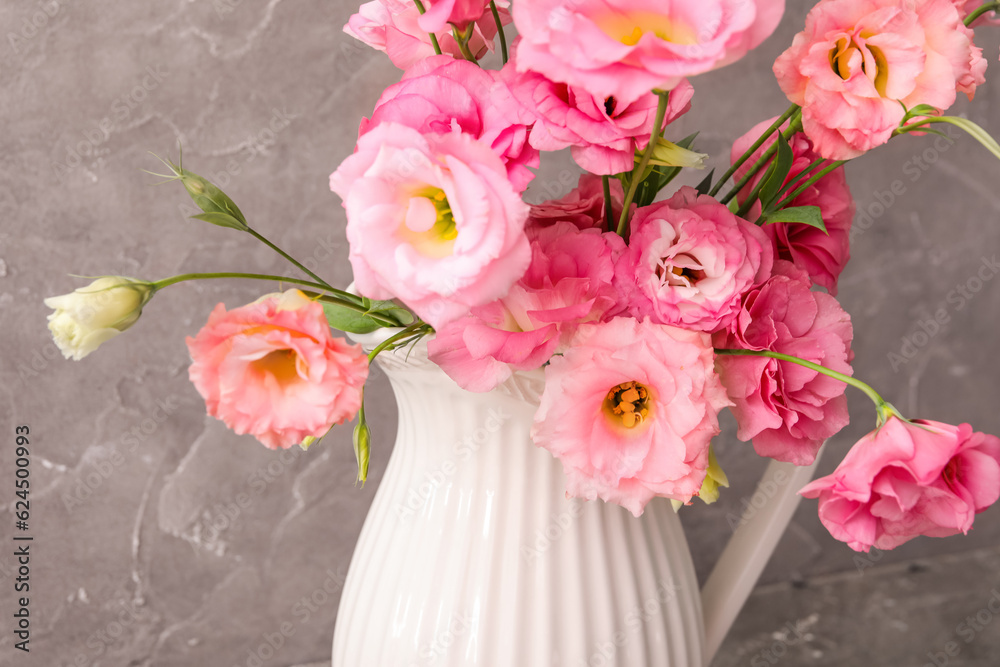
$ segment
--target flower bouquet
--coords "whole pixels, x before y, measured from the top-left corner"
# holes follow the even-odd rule
[[[313,446],[333,427],[356,418],[354,445],[361,483],[378,448],[364,414],[364,389],[370,363],[383,354],[425,346],[427,357],[465,391],[488,392],[523,372],[545,376],[529,437],[561,463],[568,496],[620,505],[638,517],[657,496],[671,500],[676,510],[696,499],[712,504],[729,481],[712,451],[722,409],[731,409],[740,438],[762,456],[800,466],[812,465],[825,441],[848,424],[845,391],[854,386],[874,401],[877,428],[853,447],[833,474],[810,483],[799,493],[818,500],[822,524],[854,550],[891,549],[919,535],[940,537],[969,532],[975,516],[1000,498],[1000,439],[959,426],[905,416],[853,373],[851,319],[836,300],[838,279],[849,258],[854,204],[844,176],[845,163],[889,142],[956,126],[1000,159],[1000,144],[969,120],[946,114],[960,92],[971,98],[985,78],[986,62],[974,41],[973,25],[991,22],[1000,3],[956,0],[821,0],[772,70],[792,106],[772,118],[738,120],[753,128],[734,143],[725,173],[708,172],[696,186],[673,186],[685,169],[703,169],[708,156],[698,151],[698,136],[673,137],[670,124],[689,110],[698,75],[731,64],[768,38],[783,15],[783,1],[707,0],[676,2],[569,0],[379,0],[363,5],[344,31],[386,54],[404,73],[361,122],[356,149],[330,176],[330,189],[343,200],[355,283],[350,290],[335,287],[266,238],[220,188],[176,162],[164,162],[201,211],[196,219],[251,235],[302,271],[300,279],[251,273],[184,274],[154,281],[107,275],[70,294],[50,298],[50,328],[65,356],[80,359],[133,325],[158,290],[189,280],[239,278],[282,283],[292,288],[232,310],[217,306],[200,332],[188,339],[191,378],[211,415],[272,449]],[[583,172],[570,195],[534,206],[523,201],[543,153],[567,148]],[[332,335],[376,336],[367,348]]]

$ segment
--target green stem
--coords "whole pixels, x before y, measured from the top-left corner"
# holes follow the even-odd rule
[[[285,283],[312,288],[320,292],[304,292],[308,297],[345,307],[358,312],[367,314],[372,319],[387,327],[394,328],[400,326],[400,322],[376,313],[369,313],[370,308],[361,301],[362,297],[309,281],[266,274],[261,274],[230,272],[218,272],[216,273],[193,273],[183,274],[151,283],[155,291],[169,286],[183,282],[195,280],[236,278],[242,279],[263,280]],[[333,295],[320,293],[332,291]]]
[[[328,289],[325,285],[303,280],[265,274],[222,272],[214,273],[194,273],[182,274],[151,283],[156,290],[182,282],[194,280],[235,278],[276,281],[309,287],[321,290]]]
[[[318,283],[327,289],[333,289],[332,287],[313,272],[307,268],[265,237],[253,229],[248,227],[246,231],[255,238],[266,245],[309,276]]]
[[[819,158],[813,162],[791,179],[781,188],[777,194],[777,199],[780,200],[784,194],[799,184],[812,172],[827,160],[824,158]]]
[[[433,33],[429,33],[430,41],[434,50],[437,55],[442,55],[442,51],[439,43],[435,34]],[[422,16],[426,11],[426,10],[421,0],[413,0],[419,12]]]
[[[728,204],[753,178],[756,174],[775,154],[777,150],[777,141],[770,146],[765,151],[751,167],[749,171],[741,178],[725,196],[718,201],[723,204]]]
[[[895,417],[905,422],[913,424],[913,422],[905,417],[891,404],[886,402],[877,405],[877,427],[881,427],[891,417]]]
[[[776,154],[779,142],[775,141],[769,146],[761,156],[726,196],[719,200],[721,204],[728,204],[756,175],[759,170]],[[789,126],[782,134],[788,139],[801,129],[801,120],[799,115],[791,120]]]
[[[443,53],[436,35],[433,33],[429,33],[429,38],[432,46],[434,50],[437,55],[442,55]]]
[[[666,114],[669,96],[669,92],[663,91],[656,91],[659,98],[652,134],[649,143],[644,151],[638,164],[633,171],[628,192],[623,203],[623,207],[617,228],[618,235],[624,237],[626,232],[629,218],[629,212],[640,182],[663,131],[663,124]]]
[[[468,40],[471,34],[474,25],[470,23],[467,27],[464,33],[460,32],[456,27],[452,26],[452,31],[454,38],[458,44],[460,50],[465,59],[473,63],[478,65],[478,62],[468,46]]]
[[[748,197],[738,209],[736,213],[737,217],[745,217],[752,207],[755,201],[757,201],[761,190],[768,179],[762,177],[751,191]]]
[[[369,363],[373,362],[379,354],[397,342],[402,340],[418,332],[422,328],[427,327],[426,323],[418,320],[395,334],[374,348],[368,356]]]
[[[775,207],[776,211],[786,206],[794,200],[807,189],[836,169],[842,166],[847,161],[834,161],[825,167],[818,173],[809,178],[806,182],[798,187],[785,197]]]
[[[606,175],[602,175],[603,186],[604,206],[606,227],[609,232],[614,227],[614,218],[612,204],[610,180],[610,176]]]
[[[751,356],[766,357],[797,364],[813,370],[850,385],[862,391],[878,406],[886,405],[884,399],[869,385],[859,380],[812,362],[793,356],[767,350],[721,349],[715,349],[716,355],[738,356]]]
[[[987,12],[1000,10],[1000,2],[988,2],[971,13],[965,20],[965,25],[968,27],[981,16]]]
[[[501,47],[502,61],[505,66],[508,61],[508,48],[504,30],[498,10],[494,0],[490,0],[489,6],[490,6],[497,28]]]
[[[308,298],[344,307],[366,315],[370,319],[378,323],[386,328],[397,328],[403,325],[399,321],[380,313],[370,312],[370,306],[354,303],[331,295],[308,292],[303,292]]]
[[[784,112],[730,168],[720,179],[709,193],[713,197],[717,195],[729,178],[733,176],[736,172],[767,140],[772,134],[780,128],[782,124],[801,108],[793,104]]]
[[[789,122],[789,127],[784,130],[783,135],[789,142],[794,135],[795,134],[803,131],[803,125],[801,113],[797,113]]]

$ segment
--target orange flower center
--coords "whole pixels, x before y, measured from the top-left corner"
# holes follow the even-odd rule
[[[654,270],[655,274],[659,280],[661,287],[672,286],[690,286],[705,278],[705,271],[696,267],[700,266],[696,260],[686,255],[681,255],[671,258],[666,257],[659,260]],[[695,265],[694,267],[688,266],[678,266],[677,263]]]
[[[834,72],[844,80],[850,79],[853,74],[852,67],[852,61],[856,56],[860,56],[860,68],[863,75],[870,79],[879,94],[885,97],[888,78],[888,63],[880,48],[870,44],[865,40],[872,35],[863,32],[858,35],[857,39],[844,37],[838,40],[829,53],[829,61]]]
[[[596,23],[608,36],[628,46],[635,46],[645,34],[652,34],[664,41],[682,45],[693,45],[698,43],[696,31],[691,27],[674,18],[658,13],[638,11],[640,12],[612,13],[598,19]]]
[[[652,404],[650,392],[647,387],[635,381],[630,381],[616,386],[609,391],[605,399],[603,407],[605,412],[612,421],[620,424],[626,428],[631,429],[641,424],[648,417]]]
[[[253,368],[263,374],[268,374],[274,377],[279,384],[284,385],[298,380],[297,364],[298,354],[293,350],[287,349],[273,351],[252,363]]]

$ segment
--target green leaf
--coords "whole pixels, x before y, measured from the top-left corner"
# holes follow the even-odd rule
[[[689,135],[676,143],[676,145],[686,149],[690,149],[693,144],[699,133],[696,132]]]
[[[931,122],[943,122],[951,124],[963,130],[979,142],[996,157],[1000,160],[1000,144],[987,132],[973,121],[965,118],[949,116],[941,116],[943,117],[928,119]]]
[[[664,179],[664,174],[658,170],[654,169],[646,179],[641,181],[637,188],[634,203],[640,208],[647,206],[652,203],[659,190],[663,187]]]
[[[200,220],[222,227],[236,229],[242,231],[246,231],[247,227],[245,223],[224,212],[208,212],[190,216],[194,219]]]
[[[922,116],[937,116],[939,113],[938,109],[928,104],[919,104],[910,109],[906,109],[904,104],[904,107],[906,114],[900,124],[904,124],[909,120],[915,117]]]
[[[321,301],[329,324],[334,329],[350,333],[367,334],[382,328],[386,328],[386,325],[370,317],[371,314],[378,314],[392,318],[397,322],[396,326],[407,326],[415,320],[410,312],[391,301],[371,301],[372,307],[367,313],[359,311],[343,305]]]
[[[329,325],[334,329],[350,333],[367,334],[382,328],[381,324],[369,318],[366,314],[339,304],[321,302]]]
[[[801,206],[787,208],[768,214],[765,218],[765,224],[780,223],[797,223],[806,224],[821,230],[825,233],[828,233],[822,218],[821,209],[817,206]]]
[[[777,147],[776,156],[769,170],[759,193],[759,199],[764,209],[768,208],[775,200],[790,171],[794,158],[793,152],[783,134],[779,133],[777,137]]]
[[[937,123],[945,123],[953,125],[963,130],[979,142],[996,157],[1000,160],[1000,144],[987,132],[974,122],[966,118],[951,116],[930,116],[901,126],[894,131],[894,135],[905,134],[917,132],[935,133],[935,130],[929,129],[929,125]]]
[[[708,193],[712,186],[712,182],[714,175],[715,169],[712,169],[703,181],[698,185],[696,189],[699,195],[704,195]]]
[[[369,312],[387,315],[398,321],[402,327],[408,326],[415,321],[413,314],[408,310],[401,307],[393,301],[369,301]]]

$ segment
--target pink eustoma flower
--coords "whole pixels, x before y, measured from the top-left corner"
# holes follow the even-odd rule
[[[944,112],[955,102],[957,90],[972,97],[977,86],[983,82],[986,63],[979,48],[973,45],[973,32],[963,24],[963,16],[951,0],[822,0],[809,13],[804,31],[795,36],[792,46],[775,61],[774,72],[782,89],[792,102],[803,107],[802,118],[804,129],[814,143],[814,149],[822,157],[833,160],[848,160],[888,141],[904,117],[905,110],[924,103]]]
[[[373,0],[360,6],[358,13],[351,16],[343,31],[378,50],[386,53],[395,66],[405,70],[422,60],[435,54],[428,31],[421,26],[421,16],[413,0]],[[493,51],[497,27],[491,11],[475,21],[468,48],[476,58],[481,58],[489,51]],[[444,26],[435,35],[443,53],[459,58],[463,57],[460,47],[453,37],[449,26]],[[510,22],[509,3],[505,0],[497,0],[502,25]],[[441,0],[444,9],[452,0]],[[454,5],[465,5],[464,0],[457,0]]]
[[[656,88],[670,89],[678,85],[683,78],[706,72],[737,60],[769,36],[779,22],[784,10],[784,0],[533,0],[514,4],[513,15],[521,40],[516,49],[518,69],[538,71],[549,79],[584,89],[597,99],[615,98],[620,105],[628,106]]]
[[[529,216],[526,225],[528,229],[538,229],[550,226],[559,222],[571,222],[580,229],[597,228],[602,229],[606,228],[606,213],[602,178],[592,174],[582,174],[579,178],[577,187],[560,199],[547,201],[541,204],[531,206]],[[610,179],[612,218],[616,223],[620,215],[624,199],[624,190],[619,179]]]
[[[811,465],[824,441],[846,426],[849,420],[844,383],[795,363],[762,357],[718,355],[716,366],[734,406],[732,410],[738,423],[738,439],[752,442],[757,454],[798,465]],[[777,260],[772,278],[745,294],[741,311],[728,330],[716,333],[712,340],[717,349],[768,350],[801,358],[846,375],[852,375],[850,345],[854,334],[850,318],[833,296],[811,291],[807,275],[786,261]]]
[[[488,0],[423,0],[426,12],[418,19],[418,23],[423,30],[429,33],[436,33],[440,31],[450,29],[449,23],[463,31],[470,23],[478,21],[491,12]],[[500,2],[498,6],[509,7],[509,2]]]
[[[670,199],[637,209],[632,219],[629,246],[616,268],[616,284],[626,299],[630,313],[637,317],[649,316],[654,322],[674,325],[711,333],[726,327],[739,312],[741,295],[749,288],[769,275],[772,262],[771,244],[760,228],[732,214],[727,207],[707,195],[698,195],[693,188],[683,187]]]
[[[472,307],[486,304],[504,295],[526,270],[532,253],[523,227],[529,211],[508,179],[506,166],[490,146],[457,131],[447,134],[423,134],[408,126],[385,121],[359,138],[356,151],[330,177],[331,189],[342,197],[347,215],[347,234],[356,287],[363,295],[378,299],[399,298],[436,329],[467,314]]]
[[[196,336],[186,340],[192,360],[188,375],[206,402],[208,414],[222,421],[237,434],[251,434],[270,449],[288,448],[310,437],[322,437],[332,426],[353,418],[360,408],[362,391],[369,371],[367,357],[361,347],[332,336],[322,306],[296,289],[280,294],[268,295],[253,303],[229,311],[220,303],[212,312],[207,323]]]
[[[423,133],[449,133],[456,128],[490,146],[506,163],[509,178],[519,192],[524,190],[535,175],[528,168],[539,166],[539,152],[528,144],[529,126],[533,119],[524,119],[525,112],[494,71],[485,70],[468,61],[443,55],[433,56],[421,61],[406,71],[402,80],[386,89],[378,101],[370,119],[363,119],[359,129],[359,137],[382,123],[393,122],[409,126]]]
[[[539,368],[556,352],[564,348],[580,324],[605,319],[618,309],[618,296],[611,283],[615,260],[625,248],[623,240],[615,233],[603,233],[595,228],[580,230],[570,222],[564,221],[551,226],[532,231],[532,261],[526,273],[502,299],[473,309],[470,315],[444,326],[428,344],[431,359],[461,386],[469,391],[489,391],[510,377],[513,371]]]
[[[650,91],[630,103],[619,102],[614,96],[598,98],[583,88],[554,82],[537,72],[515,73],[513,61],[504,68],[512,91],[519,101],[535,115],[529,139],[532,146],[543,151],[555,151],[570,147],[574,162],[592,174],[609,175],[631,171],[635,166],[635,151],[647,147],[652,133],[659,98]],[[665,127],[689,110],[694,88],[683,79],[671,92],[664,122]]]
[[[770,223],[762,228],[771,240],[776,258],[787,259],[807,272],[811,280],[836,296],[838,279],[850,257],[850,231],[855,211],[855,204],[849,188],[843,168],[837,168],[809,187],[788,204],[792,207],[807,206],[819,206],[827,233],[809,225],[798,223]],[[796,177],[820,156],[813,149],[812,141],[802,132],[796,132],[789,141],[794,159],[785,183]],[[772,118],[757,125],[734,143],[732,150],[733,163],[741,156],[777,118]],[[763,153],[776,140],[771,137],[736,173],[736,178],[740,180]],[[740,194],[738,200],[742,202],[767,171],[764,167]],[[761,206],[757,202],[748,217],[752,220],[759,216]]]
[[[719,431],[717,413],[729,403],[712,365],[712,351],[708,335],[630,318],[615,318],[606,323],[582,325],[565,354],[553,358],[545,370],[545,387],[531,433],[534,442],[560,458],[566,475],[568,495],[592,500],[598,498],[622,505],[638,517],[652,498],[659,496],[687,502],[700,491],[709,463],[709,442]]]
[[[833,536],[858,551],[893,549],[917,536],[943,537],[968,532],[972,527],[975,515],[996,502],[1000,496],[1000,438],[974,431],[969,424],[954,425],[922,420],[907,421],[893,415],[877,429],[860,440],[831,475],[815,480],[799,492],[807,498],[819,498],[819,518]]]

